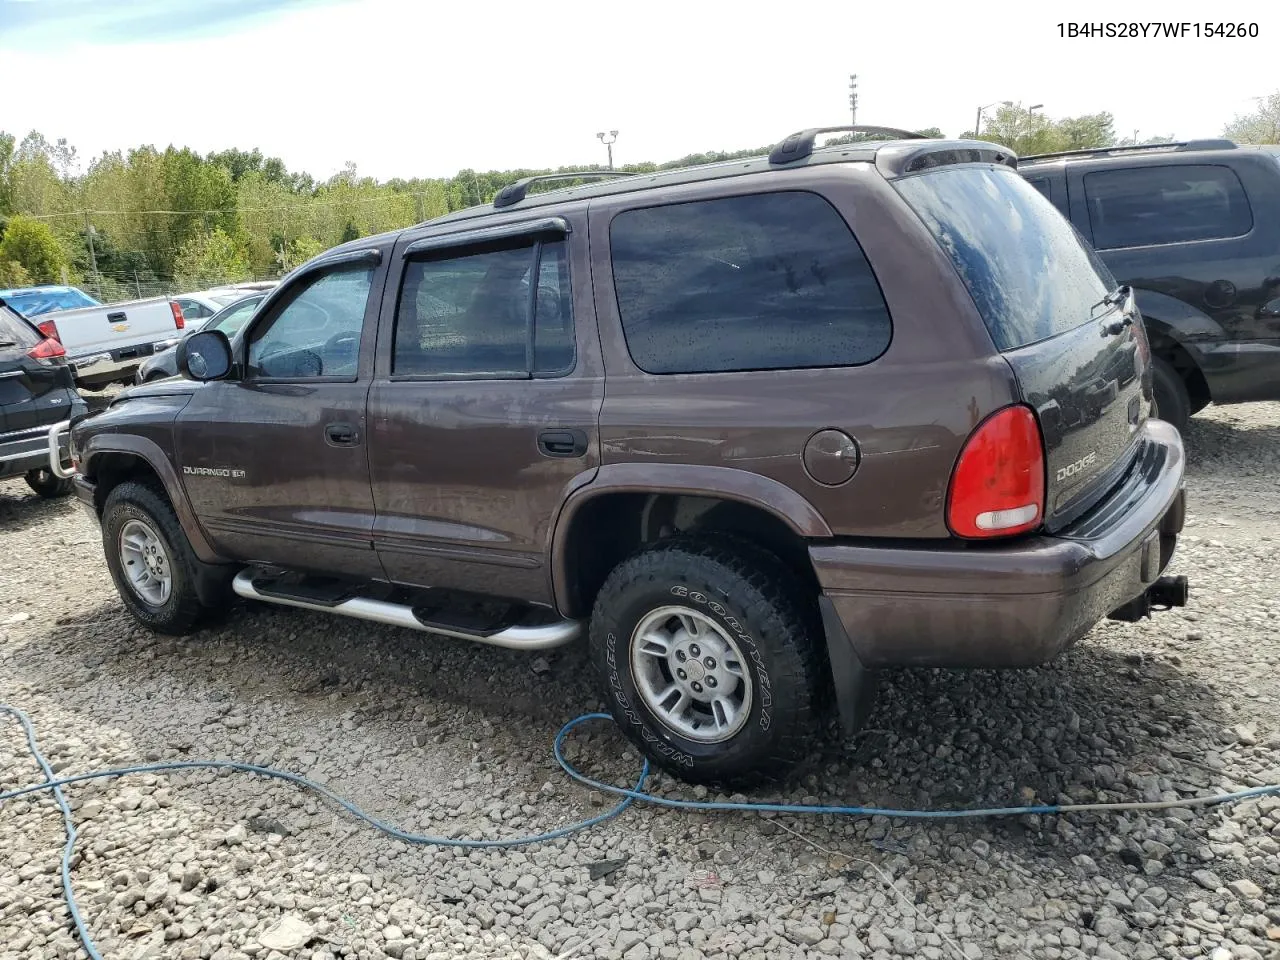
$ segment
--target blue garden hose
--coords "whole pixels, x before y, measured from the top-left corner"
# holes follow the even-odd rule
[[[1280,783],[1223,794],[1171,801],[1063,804],[954,810],[896,809],[879,807],[679,800],[656,796],[643,790],[651,769],[646,759],[632,788],[604,783],[582,774],[564,757],[563,742],[569,733],[584,722],[613,719],[609,714],[589,712],[562,725],[552,742],[555,759],[568,776],[585,785],[620,798],[617,804],[602,814],[539,834],[496,840],[460,839],[409,833],[378,819],[319,783],[297,774],[240,762],[213,760],[164,762],[84,773],[57,779],[38,746],[33,725],[27,715],[18,708],[0,703],[0,712],[15,717],[24,729],[30,751],[45,777],[44,782],[0,794],[0,803],[30,794],[51,790],[62,815],[66,836],[61,863],[61,878],[65,900],[79,938],[90,960],[102,960],[78,908],[71,881],[71,862],[77,830],[62,788],[72,783],[137,774],[199,769],[232,770],[292,782],[333,802],[381,832],[410,844],[479,849],[513,847],[546,842],[580,832],[618,816],[635,801],[676,809],[705,812],[732,811],[924,819],[945,819],[1158,809],[1234,802],[1280,792]]]

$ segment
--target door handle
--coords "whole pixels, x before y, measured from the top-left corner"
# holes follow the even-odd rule
[[[574,429],[552,429],[541,432],[538,436],[538,444],[539,450],[543,455],[555,457],[581,457],[586,453],[588,446],[587,436],[582,430]]]
[[[359,433],[354,425],[347,423],[330,423],[325,428],[326,441],[333,445],[342,446],[351,446],[359,443]]]

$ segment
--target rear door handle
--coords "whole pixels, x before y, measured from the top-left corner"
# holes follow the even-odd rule
[[[586,453],[588,446],[587,436],[584,431],[576,429],[549,429],[541,432],[538,436],[538,444],[539,450],[543,455],[555,457],[581,457]]]
[[[350,446],[357,445],[359,441],[359,433],[354,425],[347,423],[330,423],[325,428],[326,441],[333,445],[342,446]]]

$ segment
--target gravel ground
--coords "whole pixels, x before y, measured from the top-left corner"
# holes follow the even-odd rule
[[[116,958],[481,958],[916,957],[1207,957],[1224,960],[1280,956],[1280,797],[1216,809],[1179,807],[1159,813],[926,822],[633,811],[586,834],[520,850],[467,852],[395,842],[290,785],[234,774],[181,773],[84,784],[68,790],[82,831],[73,875],[81,904],[105,957]],[[405,829],[479,838],[534,832],[600,812],[606,799],[573,786],[554,766],[549,740],[564,720],[599,705],[584,652],[575,648],[542,658],[279,608],[237,605],[223,625],[182,641],[158,638],[137,628],[116,601],[93,526],[70,501],[40,502],[18,481],[0,484],[0,700],[28,710],[54,768],[64,774],[149,761],[213,756],[275,765],[313,777]],[[1064,800],[1175,799],[1280,780],[1280,595],[1280,403],[1208,409],[1189,430],[1191,517],[1174,569],[1192,576],[1192,606],[1139,625],[1106,623],[1048,669],[1004,673],[913,670],[889,674],[867,729],[846,743],[829,745],[786,795],[796,800],[945,807]],[[0,960],[79,957],[56,879],[62,826],[49,798],[0,805]],[[620,784],[634,778],[639,760],[605,724],[574,740],[571,753],[586,769]],[[39,779],[15,722],[0,723],[0,791]],[[692,788],[656,777],[656,790],[686,797]]]

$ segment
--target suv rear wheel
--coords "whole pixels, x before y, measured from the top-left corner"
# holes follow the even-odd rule
[[[31,489],[42,498],[51,499],[65,496],[72,491],[72,482],[70,478],[65,479],[57,477],[48,468],[38,468],[30,471],[25,475],[26,482]]]
[[[680,538],[666,540],[629,557],[611,572],[597,599],[591,621],[590,650],[604,683],[610,708],[621,729],[654,763],[688,781],[746,784],[779,780],[812,749],[820,729],[819,708],[826,682],[819,619],[802,581],[772,555],[750,544]]]
[[[188,541],[167,498],[151,486],[136,482],[125,482],[114,488],[107,497],[102,516],[105,555],[109,569],[123,603],[141,624],[157,632],[175,635],[186,635],[195,627],[205,612],[195,588],[195,558]]]
[[[1159,356],[1152,360],[1153,386],[1153,415],[1172,424],[1181,432],[1185,432],[1191,413],[1191,403],[1187,386],[1173,365]]]

